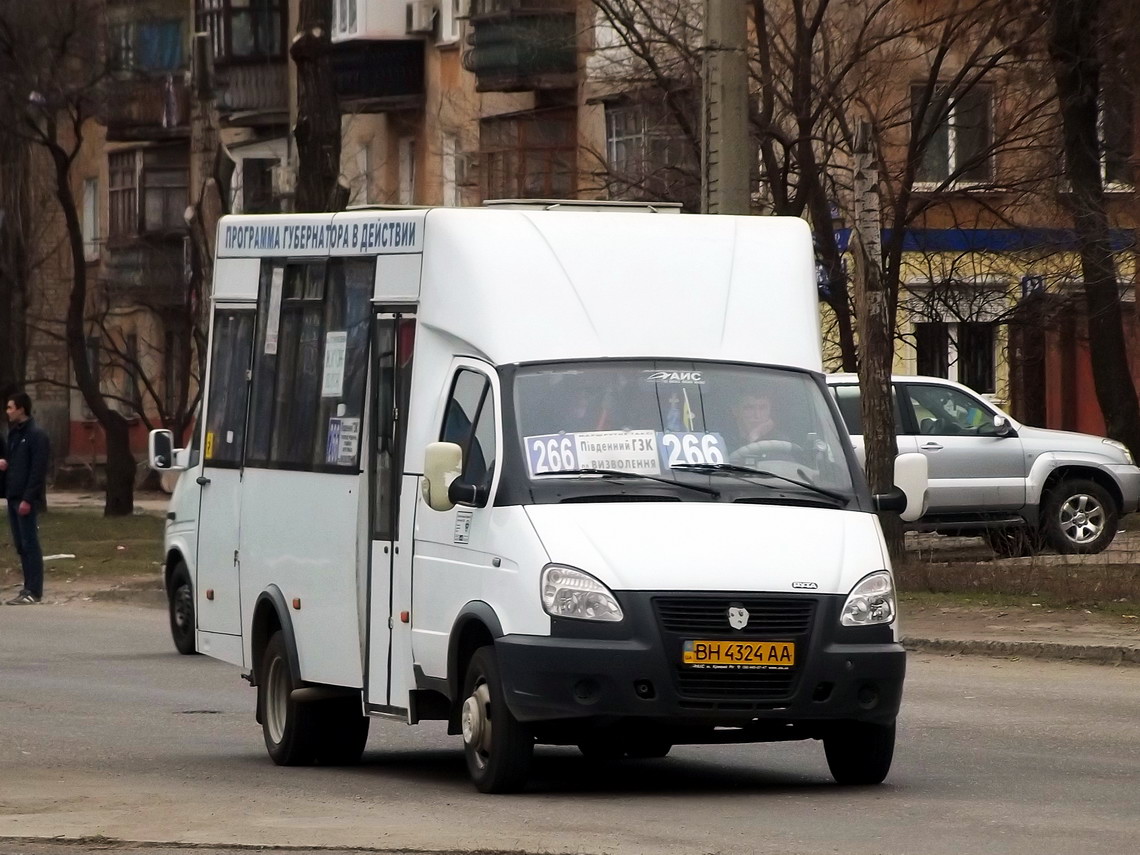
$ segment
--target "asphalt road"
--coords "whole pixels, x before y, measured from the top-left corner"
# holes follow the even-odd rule
[[[598,768],[570,748],[539,748],[531,789],[518,796],[480,796],[466,780],[460,743],[437,723],[415,728],[376,719],[363,765],[349,770],[277,768],[267,759],[252,712],[254,694],[230,665],[173,653],[160,610],[80,603],[0,610],[0,854],[53,855],[103,848],[109,840],[149,843],[150,855],[197,844],[199,854],[250,846],[345,849],[694,855],[698,853],[921,853],[927,855],[974,853],[1120,855],[1140,846],[1140,715],[1140,669],[1042,662],[912,655],[895,766],[885,785],[864,790],[832,785],[818,743],[678,748],[666,759]]]

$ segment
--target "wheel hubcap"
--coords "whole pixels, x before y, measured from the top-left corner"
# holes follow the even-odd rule
[[[191,591],[189,585],[182,585],[176,590],[174,600],[174,616],[176,625],[181,632],[191,629],[193,607]]]
[[[465,744],[469,747],[480,766],[485,765],[491,748],[492,730],[490,715],[490,693],[486,683],[479,683],[464,703],[461,715],[461,725]]]
[[[283,738],[286,724],[289,687],[287,681],[283,662],[279,659],[273,659],[266,682],[266,707],[264,712],[271,739],[276,743],[280,743]]]
[[[1059,520],[1062,532],[1072,543],[1083,544],[1093,541],[1103,532],[1105,525],[1105,510],[1095,498],[1087,494],[1077,494],[1067,499],[1060,507]]]

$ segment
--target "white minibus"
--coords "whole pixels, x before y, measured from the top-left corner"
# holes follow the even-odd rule
[[[359,209],[337,213],[223,217],[218,232],[203,413],[189,447],[177,449],[169,431],[151,434],[151,465],[182,470],[168,513],[164,568],[176,645],[237,665],[257,691],[256,710],[269,754],[279,765],[352,763],[362,756],[371,716],[443,721],[462,738],[471,779],[485,793],[523,787],[535,745],[574,745],[591,757],[628,760],[664,756],[673,745],[821,739],[833,777],[844,783],[879,783],[890,769],[905,669],[892,572],[876,511],[922,514],[925,457],[899,458],[894,491],[871,496],[823,377],[813,245],[805,222],[792,218],[683,215],[629,210],[532,210],[517,204],[496,209]]]

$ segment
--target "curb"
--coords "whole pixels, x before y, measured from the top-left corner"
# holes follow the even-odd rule
[[[949,654],[974,655],[1006,658],[1011,657],[1084,662],[1108,665],[1140,665],[1140,649],[1126,646],[1098,645],[1079,645],[1050,642],[1028,642],[1018,641],[927,639],[906,637],[901,641],[907,651]]]

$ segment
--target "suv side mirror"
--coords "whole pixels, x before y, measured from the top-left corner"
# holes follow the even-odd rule
[[[903,521],[910,522],[917,520],[925,513],[927,505],[928,471],[928,462],[926,456],[920,453],[907,453],[896,456],[894,471],[894,487],[886,493],[873,495],[875,510],[898,512]]]
[[[447,442],[434,442],[427,445],[425,453],[424,475],[421,490],[424,500],[432,509],[441,512],[450,510],[457,503],[450,495],[451,484],[458,479],[462,471],[462,449],[458,444]]]
[[[185,468],[174,446],[173,435],[170,430],[162,429],[157,429],[150,432],[148,439],[148,459],[150,467],[157,471],[179,470]]]
[[[998,437],[1007,437],[1013,435],[1014,431],[1013,427],[1005,417],[1001,415],[995,415],[993,420],[994,434]]]

